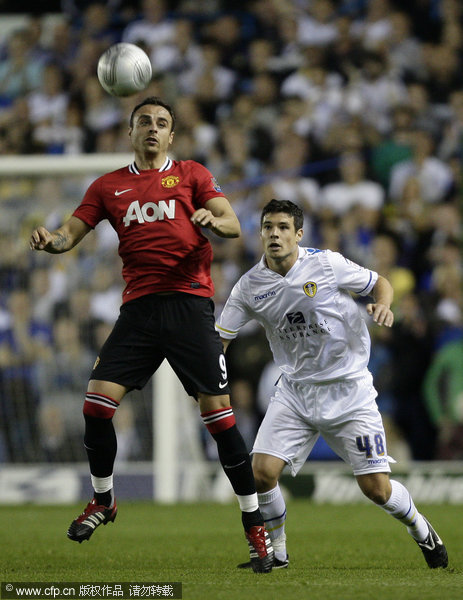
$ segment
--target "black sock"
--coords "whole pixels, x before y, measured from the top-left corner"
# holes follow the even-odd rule
[[[110,489],[109,491],[101,493],[94,492],[94,497],[98,505],[102,505],[106,507],[110,507],[112,505],[113,499],[112,491]]]
[[[245,531],[249,530],[252,526],[264,526],[264,520],[261,513],[259,509],[252,512],[242,512],[242,521]]]
[[[97,477],[109,477],[113,472],[113,468],[117,450],[117,440],[113,424],[111,419],[104,419],[93,417],[85,414],[85,431],[84,442],[90,467],[91,474]],[[112,501],[112,493],[110,489],[109,491],[102,493],[95,493],[95,498],[98,504],[106,506],[110,506]]]
[[[236,425],[233,426],[219,433],[212,434],[217,443],[219,458],[225,473],[230,481],[236,495],[250,495],[256,492],[250,457],[243,439]]]

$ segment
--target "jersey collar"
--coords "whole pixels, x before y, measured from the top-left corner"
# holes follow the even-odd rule
[[[158,171],[160,172],[164,172],[170,169],[173,165],[173,160],[166,156],[166,160]],[[135,161],[129,165],[129,171],[134,174],[139,175],[140,175],[140,171],[136,165]]]
[[[281,277],[281,275],[280,275],[274,271],[268,268],[265,258],[265,254],[263,254],[258,264],[260,270],[267,270],[279,277]],[[298,249],[298,257],[295,264],[301,260],[301,258],[303,258],[306,253],[306,248],[303,248],[299,246]],[[288,273],[289,273],[293,270],[295,265],[293,265],[293,266]]]

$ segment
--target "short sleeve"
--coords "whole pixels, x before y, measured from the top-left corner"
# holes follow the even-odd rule
[[[77,217],[88,225],[93,228],[101,221],[107,217],[102,198],[101,188],[102,186],[102,181],[100,177],[89,186],[79,207],[74,211],[73,216]]]
[[[239,280],[232,290],[219,318],[216,323],[215,327],[220,336],[225,339],[232,339],[236,338],[240,329],[252,319],[248,312],[243,296],[241,286],[243,280]]]
[[[194,200],[196,204],[202,207],[207,203],[207,201],[217,197],[225,197],[225,195],[222,191],[216,179],[208,169],[199,163],[193,162],[193,177],[195,188]]]
[[[378,274],[374,271],[369,270],[346,258],[339,253],[335,252],[327,251],[327,256],[333,270],[338,287],[344,289],[351,291],[362,296],[366,296],[370,294],[378,278]]]

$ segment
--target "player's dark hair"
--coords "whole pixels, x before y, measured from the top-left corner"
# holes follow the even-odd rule
[[[267,214],[280,213],[285,213],[293,217],[294,221],[295,231],[297,231],[303,227],[303,212],[301,208],[292,202],[287,200],[281,200],[273,199],[265,205],[262,211],[260,225],[262,226],[264,219]]]
[[[133,127],[134,116],[137,111],[142,107],[146,105],[151,105],[160,106],[166,109],[169,113],[172,119],[171,131],[173,131],[175,127],[175,115],[173,110],[171,106],[163,101],[160,97],[152,96],[145,99],[137,105],[134,108],[131,114],[129,123],[130,127]]]

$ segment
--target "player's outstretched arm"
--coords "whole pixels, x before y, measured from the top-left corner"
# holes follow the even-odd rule
[[[91,230],[91,227],[78,218],[73,216],[60,227],[53,232],[49,232],[45,227],[41,226],[35,229],[32,233],[30,240],[30,249],[39,251],[43,250],[50,253],[62,253],[71,249],[82,240],[85,235]]]
[[[228,200],[223,197],[211,198],[206,203],[205,208],[199,209],[193,213],[191,220],[194,224],[207,228],[214,232],[218,236],[226,238],[232,238],[239,237],[241,232],[240,224]]]
[[[366,309],[368,314],[372,315],[373,319],[379,326],[384,325],[388,327],[392,326],[394,319],[394,315],[390,308],[390,306],[393,300],[393,288],[387,279],[381,276],[379,276],[371,294],[375,301],[375,303],[367,304]]]
[[[221,341],[223,346],[224,352],[224,353],[226,352],[228,347],[232,340],[221,337]]]

